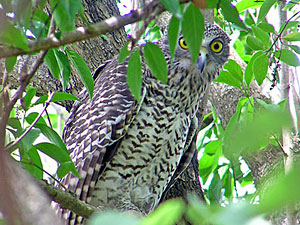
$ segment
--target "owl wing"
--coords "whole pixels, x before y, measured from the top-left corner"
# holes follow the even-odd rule
[[[117,148],[119,141],[125,134],[130,124],[138,112],[145,95],[145,88],[142,88],[142,92],[139,105],[135,100],[128,87],[126,78],[127,62],[118,65],[117,57],[115,58],[103,68],[99,68],[94,72],[94,77],[97,77],[95,84],[94,94],[91,100],[86,91],[82,93],[81,101],[75,103],[72,109],[68,120],[65,126],[63,137],[72,159],[81,177],[80,179],[69,173],[61,182],[66,185],[70,191],[75,192],[79,199],[83,201],[89,202],[97,180],[107,161],[111,159]]]

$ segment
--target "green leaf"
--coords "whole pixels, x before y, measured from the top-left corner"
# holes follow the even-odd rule
[[[236,7],[237,11],[240,13],[246,10],[246,9],[253,8],[258,8],[262,3],[263,2],[258,2],[246,0],[242,0],[238,2],[235,7]]]
[[[25,116],[25,119],[29,124],[32,124],[34,121],[39,115],[39,113],[35,112],[30,113],[26,118]],[[44,119],[42,118],[44,117],[40,117],[40,118],[37,123],[37,124],[39,123],[47,125],[46,124],[46,123]]]
[[[200,158],[199,163],[199,174],[203,180],[204,184],[207,181],[208,177],[215,169],[217,167],[219,158],[222,152],[222,141],[220,140],[216,140],[208,143],[205,147],[204,153],[202,157]]]
[[[68,49],[67,48],[66,52],[72,64],[76,70],[78,74],[86,88],[89,94],[90,98],[91,100],[93,96],[94,85],[94,81],[91,73],[86,63],[80,55],[76,52],[72,50]]]
[[[296,45],[288,45],[295,53],[300,54],[300,47]]]
[[[255,26],[252,26],[252,29],[256,37],[261,40],[265,47],[268,48],[271,46],[271,43],[269,34],[260,28]]]
[[[276,33],[274,28],[273,25],[270,24],[265,22],[263,22],[259,24],[256,26],[268,33],[272,33],[274,34]]]
[[[297,28],[300,23],[300,21],[291,21],[289,22],[286,24],[287,23],[283,23],[279,30],[279,33],[282,32],[283,28],[285,30],[291,29],[295,29],[293,30],[297,29]]]
[[[255,25],[255,22],[253,17],[251,13],[247,10],[246,13],[244,21],[245,21],[245,24],[250,26]]]
[[[246,66],[244,79],[248,87],[249,87],[251,82],[253,81],[254,77],[253,69],[251,68],[253,68],[253,64],[256,58],[264,53],[261,52],[263,51],[259,51],[255,53],[251,58],[247,66]]]
[[[182,20],[182,13],[180,9],[178,0],[160,0],[161,4],[162,3],[166,10],[167,10],[175,16],[180,20]]]
[[[240,80],[236,78],[233,74],[226,70],[222,70],[219,75],[217,79],[213,80],[216,82],[228,84],[228,85],[233,86],[239,88],[241,88],[241,84]]]
[[[219,1],[220,0],[206,0],[206,4],[207,8],[217,8]]]
[[[71,69],[69,61],[67,56],[62,52],[56,49],[54,49],[54,54],[56,58],[59,68],[60,74],[60,78],[63,88],[64,92],[66,90],[68,85],[71,72]]]
[[[263,20],[264,20],[270,9],[275,3],[278,0],[265,0],[262,5],[260,9],[258,17],[257,22],[259,22]]]
[[[88,221],[88,225],[97,225],[101,224],[106,225],[104,224],[115,225],[140,225],[139,221],[140,221],[138,217],[137,217],[133,214],[129,214],[113,211],[103,211],[105,212],[97,213],[93,214],[89,219]]]
[[[300,41],[300,33],[298,32],[292,32],[294,33],[290,33],[283,37],[284,40],[285,38],[285,40],[290,42],[295,41]]]
[[[250,35],[249,35],[246,40],[246,42],[251,49],[256,50],[262,50],[264,49],[264,45],[262,41],[261,40]]]
[[[209,155],[210,156],[214,156],[215,154],[219,154],[221,151],[222,145],[222,141],[220,140],[216,140],[214,141],[210,141],[205,147],[204,153]]]
[[[227,63],[224,65],[224,69],[228,70],[228,72],[230,72],[238,81],[242,82],[243,80],[243,72],[239,64],[237,64],[234,60],[230,59],[229,59]]]
[[[128,44],[130,43],[126,43],[121,49],[119,53],[119,55],[118,62],[120,63],[122,62],[130,55],[131,51],[128,51]]]
[[[73,162],[71,161],[66,161],[68,162],[64,162],[60,163],[60,165],[57,170],[57,172],[56,172],[59,178],[62,178],[70,172],[72,172],[75,176],[80,177],[79,173],[77,172]]]
[[[261,85],[267,74],[268,68],[268,57],[264,54],[260,54],[254,61],[252,67],[253,72],[256,80],[259,85]]]
[[[12,72],[17,61],[17,57],[15,56],[11,57],[7,57],[5,61],[5,66],[7,73],[8,73]]]
[[[45,25],[46,25],[47,21],[48,23],[49,17],[47,13],[46,13],[42,10],[40,10],[44,7],[41,7],[41,9],[35,9],[33,16],[33,20],[39,21],[40,22]]]
[[[174,55],[176,50],[179,36],[181,23],[180,22],[175,16],[172,16],[172,17],[169,23],[168,32],[169,47],[171,56],[172,61],[174,59]]]
[[[240,113],[237,109],[236,111],[229,121],[224,134],[223,145],[223,152],[225,156],[231,160],[231,159],[235,157],[233,145],[232,141],[233,143],[232,137],[234,137],[238,129],[238,123],[239,113]]]
[[[218,203],[219,202],[221,198],[222,192],[221,192],[223,184],[221,180],[217,170],[215,170],[213,174],[213,178],[211,182],[210,186],[208,190],[208,195],[210,202]]]
[[[149,215],[141,220],[140,225],[158,225],[156,224],[165,225],[173,225],[180,221],[183,215],[185,207],[185,202],[181,199],[172,199],[163,203]]]
[[[52,143],[43,142],[35,145],[36,148],[41,151],[55,160],[60,163],[71,161],[72,163],[72,161],[68,153],[63,149],[56,145]]]
[[[230,225],[253,224],[268,224],[267,222],[259,220],[258,216],[259,214],[256,205],[247,203],[247,201],[243,200],[238,200],[237,202],[226,204],[226,207],[220,205],[220,203],[216,204],[212,204],[208,206],[204,203],[200,201],[195,199],[189,198],[189,203],[187,211],[187,218],[192,222],[191,224],[207,224]]]
[[[248,122],[247,126],[239,127],[238,120],[238,112],[232,117],[236,119],[235,126],[228,134],[227,141],[224,137],[224,147],[223,151],[228,155],[239,155],[243,151],[255,151],[260,149],[268,144],[268,139],[272,133],[276,133],[281,132],[283,126],[290,126],[291,123],[290,116],[287,112],[280,112],[282,111],[274,112],[266,110],[261,110],[261,112],[256,114],[251,121]],[[226,133],[229,125],[229,123],[226,129]]]
[[[75,100],[80,101],[77,97],[72,94],[68,93],[60,92],[56,92],[53,96],[51,102],[56,102],[70,100]]]
[[[9,126],[15,129],[20,130],[22,129],[22,127],[19,119],[12,117],[10,117],[8,121],[8,126]]]
[[[300,169],[299,165],[299,161],[294,164],[291,170],[285,174],[278,177],[278,172],[272,177],[276,178],[272,183],[272,185],[267,188],[262,194],[260,201],[259,207],[262,212],[270,212],[276,210],[285,208],[287,206],[292,206],[298,202],[299,202],[300,198],[299,185],[300,187],[299,169]]]
[[[281,110],[281,107],[279,105],[275,104],[270,104],[265,102],[264,100],[260,99],[256,99],[256,101],[259,105],[265,109],[266,109],[271,112],[277,112]]]
[[[43,11],[41,9],[44,9],[42,8],[40,9],[36,9],[35,9],[33,14],[31,24],[32,22],[31,31],[35,37],[44,38],[46,38],[49,27],[49,24],[50,20],[48,15]]]
[[[42,96],[34,103],[31,105],[34,106],[40,104],[44,104],[48,99],[48,95],[44,95]]]
[[[25,97],[22,98],[22,105],[26,111],[27,111],[30,105],[32,100],[36,93],[36,90],[38,89],[34,88],[30,88],[26,93]]]
[[[200,49],[202,41],[204,30],[204,20],[202,15],[199,9],[197,8],[192,4],[191,3],[185,12],[183,17],[182,28],[182,33],[186,42],[189,47],[189,50],[191,54],[193,63],[196,63],[197,59],[199,56]]]
[[[207,126],[206,127],[201,129],[198,134],[197,139],[197,144],[196,142],[197,150],[200,151],[203,146],[204,141],[208,136],[208,135],[211,131],[212,127],[213,129],[214,123],[213,121],[212,123],[211,123]],[[204,119],[203,120],[204,122]]]
[[[241,19],[240,20],[239,14],[236,8],[231,3],[229,0],[222,0],[220,3],[220,7],[222,10],[222,14],[223,14],[225,19],[230,22],[234,23],[237,26],[245,30],[247,30],[246,26],[245,25]]]
[[[53,0],[49,2],[53,11],[54,18],[58,26],[62,32],[72,31],[75,27],[75,20],[76,12],[77,14],[82,6],[81,3],[81,0],[67,0],[63,1],[57,0]]]
[[[280,51],[276,51],[275,53],[275,57],[279,58],[280,60],[281,61],[287,64],[288,65],[296,67],[300,65],[299,59],[298,58],[296,54],[291,51],[287,49],[282,49],[280,54]]]
[[[140,97],[142,84],[142,68],[140,59],[140,55],[139,50],[136,50],[131,56],[128,62],[127,75],[127,82],[130,90],[133,95],[138,102],[140,101]]]
[[[161,37],[161,32],[159,27],[156,24],[155,26],[149,29],[149,42],[156,42],[161,39],[162,35]]]
[[[36,150],[33,146],[29,150],[25,150],[22,146],[19,146],[20,156],[22,164],[22,165],[30,174],[38,179],[42,179],[43,177],[43,171],[41,170],[43,168],[38,154]],[[35,165],[32,160],[32,158],[36,163]],[[37,166],[41,166],[40,169],[38,168],[37,167]]]
[[[30,21],[32,13],[32,1],[30,0],[16,0],[14,6],[15,6],[14,9],[15,17],[21,26],[24,26],[25,28],[29,28],[30,24]]]
[[[51,102],[56,102],[70,100],[75,100],[80,101],[80,99],[79,99],[75,96],[71,94],[62,92],[56,92],[53,96],[51,100]],[[49,96],[48,94],[41,96],[36,102],[31,105],[35,106],[33,105],[43,104],[48,100]]]
[[[21,28],[17,28],[12,24],[8,21],[4,19],[4,21],[1,21],[1,25],[0,30],[1,28],[0,37],[0,42],[2,42],[8,45],[10,45],[21,49],[25,51],[29,51],[28,43],[26,35],[24,33]]]
[[[45,62],[48,67],[48,69],[49,69],[52,76],[58,80],[59,80],[59,76],[60,72],[58,63],[54,53],[54,49],[49,49],[44,59]]]
[[[205,184],[209,176],[212,172],[217,166],[216,157],[214,156],[210,156],[206,154],[205,154],[200,158],[199,163],[199,175],[202,179],[204,184]]]
[[[222,180],[223,182],[223,186],[225,190],[224,195],[224,196],[228,198],[232,197],[233,185],[232,173],[230,172],[229,167],[226,171]]]
[[[28,151],[32,148],[32,146],[35,141],[39,136],[40,134],[40,130],[36,129],[31,129],[22,139],[20,142],[20,143],[25,150]],[[25,133],[25,130],[24,131]]]
[[[251,172],[248,172],[242,179],[241,186],[244,187],[250,184],[253,184],[254,180],[253,182],[253,178]]]
[[[63,141],[59,135],[58,135],[56,131],[44,124],[38,123],[34,126],[39,129],[40,129],[41,133],[46,137],[54,144],[67,153],[68,153],[68,151]]]
[[[166,84],[167,84],[168,80],[168,70],[166,61],[164,55],[161,50],[157,45],[151,43],[147,43],[144,47],[144,55],[145,61],[149,67],[153,75],[159,80]]]
[[[40,157],[38,153],[36,148],[32,146],[32,147],[28,152],[29,157],[31,161],[34,165],[26,165],[29,166],[27,168],[27,169],[30,173],[32,175],[36,178],[39,179],[43,179],[43,165]],[[29,167],[31,167],[32,168],[28,168]],[[35,165],[37,166],[34,166]]]

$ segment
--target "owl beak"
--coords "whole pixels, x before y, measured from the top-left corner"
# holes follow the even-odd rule
[[[205,68],[206,65],[208,52],[206,48],[202,47],[200,51],[200,53],[196,63],[196,65],[200,72],[202,73]]]

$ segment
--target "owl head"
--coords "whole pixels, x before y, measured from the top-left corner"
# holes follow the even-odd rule
[[[189,51],[189,47],[186,42],[182,34],[180,34],[177,44],[177,47],[174,55],[174,59],[173,63],[177,64],[181,68],[185,70],[191,70],[197,68],[200,74],[204,72],[209,75],[209,80],[214,79],[219,70],[225,63],[228,59],[229,55],[229,45],[230,39],[226,33],[222,29],[216,25],[212,25],[208,23],[205,23],[205,29],[201,46],[198,58],[195,66],[192,62],[192,58]],[[168,47],[164,49],[169,55],[168,42],[168,37],[163,37],[164,46]]]

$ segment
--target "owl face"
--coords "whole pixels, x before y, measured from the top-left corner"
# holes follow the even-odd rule
[[[216,25],[205,23],[205,29],[202,42],[202,46],[199,53],[199,56],[195,66],[192,62],[192,58],[189,51],[189,47],[184,39],[182,35],[180,35],[177,43],[177,47],[175,53],[173,63],[179,69],[187,71],[196,70],[202,75],[203,71],[209,75],[209,80],[214,79],[219,70],[224,64],[228,60],[229,52],[229,44],[230,40],[226,33],[220,28]],[[167,35],[164,35],[163,39],[161,40],[160,45],[164,52],[167,58],[170,59],[169,43]],[[168,64],[172,61],[168,60]]]
[[[202,42],[202,46],[200,50],[198,60],[197,58],[196,66],[201,74],[204,70],[207,72],[212,73],[222,67],[228,59],[229,53],[229,45],[230,39],[225,33],[225,32],[215,25],[206,24],[206,28]],[[174,61],[179,61],[181,67],[188,70],[193,67],[192,59],[186,42],[181,35],[178,40],[177,47],[175,54]]]

